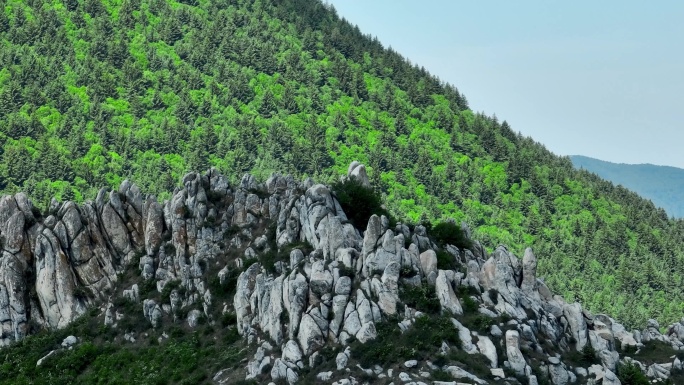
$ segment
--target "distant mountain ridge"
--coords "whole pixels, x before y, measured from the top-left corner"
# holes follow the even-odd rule
[[[671,216],[678,218],[684,218],[684,169],[668,166],[662,166],[650,164],[632,164],[614,163],[579,155],[570,156],[574,167],[584,169],[612,182],[623,186],[650,200],[657,206],[661,207]]]

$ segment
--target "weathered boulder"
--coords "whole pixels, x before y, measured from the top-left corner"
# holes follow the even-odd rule
[[[551,380],[554,385],[564,385],[568,384],[570,380],[570,376],[568,372],[557,357],[550,357],[548,366],[549,376]]]
[[[472,342],[472,338],[470,330],[461,324],[460,322],[453,318],[451,318],[451,322],[458,331],[460,342],[461,340],[462,348],[467,354],[474,354],[478,352],[476,346]]]
[[[69,262],[68,256],[64,252],[58,239],[49,228],[45,228],[37,237],[35,249],[36,292],[47,324],[53,328],[64,328],[73,320],[85,312],[86,307],[82,297],[77,298],[75,294],[77,286],[74,273]]]
[[[304,313],[302,317],[299,327],[297,338],[299,344],[302,348],[303,354],[307,356],[311,355],[316,350],[323,346],[325,342],[325,337],[320,327],[313,317],[312,315]]]
[[[526,248],[522,263],[522,282],[520,288],[526,295],[531,297],[538,301],[541,299],[537,290],[537,280],[536,276],[537,264],[537,260],[531,248]]]
[[[348,169],[347,176],[356,180],[364,186],[369,187],[370,185],[369,179],[366,170],[365,166],[357,161],[353,161],[350,165]]]
[[[234,297],[234,307],[236,312],[238,332],[242,335],[248,333],[253,316],[252,311],[253,311],[250,299],[254,291],[256,284],[256,278],[259,272],[260,268],[259,264],[253,264],[237,278],[236,293]]]
[[[616,374],[610,370],[606,370],[603,376],[603,378],[602,385],[621,385],[621,383]]]
[[[162,236],[164,229],[163,210],[161,206],[158,202],[154,201],[147,206],[147,217],[145,222],[146,224],[144,235],[145,243],[145,248],[147,255],[153,255],[158,251],[162,241]]]
[[[506,333],[506,339],[505,339],[507,359],[511,369],[519,375],[525,375],[525,369],[527,365],[524,357],[519,347],[519,335],[518,331],[512,330],[508,330]]]
[[[291,363],[296,364],[301,363],[303,355],[299,346],[295,340],[289,340],[282,349],[282,358],[287,361]]]
[[[481,354],[485,355],[489,359],[491,368],[498,368],[498,357],[496,347],[490,338],[485,336],[478,336],[477,346]]]
[[[447,311],[454,315],[459,315],[463,313],[463,310],[450,282],[447,278],[447,273],[443,270],[439,270],[435,282],[435,289],[437,297],[439,300],[443,311]]]
[[[436,253],[432,250],[428,250],[420,254],[420,264],[421,270],[423,274],[427,279],[429,284],[434,284],[438,274],[437,267],[437,258]]]
[[[588,341],[587,326],[582,311],[581,305],[577,303],[567,304],[563,307],[563,314],[570,328],[570,334],[576,341],[576,348],[578,351],[582,350]]]

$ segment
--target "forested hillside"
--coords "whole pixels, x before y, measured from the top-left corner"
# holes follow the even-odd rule
[[[362,33],[318,0],[187,0],[183,2],[160,0],[76,0],[32,1],[0,0],[0,127],[0,185],[5,193],[26,190],[43,210],[53,195],[65,200],[92,197],[99,186],[115,186],[128,177],[145,191],[168,194],[186,170],[201,170],[214,166],[234,180],[247,171],[264,178],[274,170],[312,176],[321,181],[335,181],[354,159],[367,164],[373,186],[384,193],[388,209],[403,222],[429,222],[449,217],[468,222],[483,244],[505,243],[518,254],[531,245],[539,257],[539,273],[552,289],[596,312],[606,311],[629,324],[643,324],[647,317],[669,322],[684,315],[684,223],[668,220],[666,213],[635,194],[583,171],[575,171],[569,159],[556,156],[534,141],[515,133],[506,122],[471,112],[462,94]]]
[[[617,164],[583,156],[570,156],[575,167],[584,169],[612,182],[623,186],[650,200],[656,205],[663,208],[669,215],[679,219],[684,218],[684,170],[680,168],[647,164]]]

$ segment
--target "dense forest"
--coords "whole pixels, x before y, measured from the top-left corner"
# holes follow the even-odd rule
[[[575,155],[570,157],[575,167],[595,173],[602,178],[625,187],[652,201],[656,206],[661,207],[671,216],[679,219],[684,218],[684,169],[674,167],[649,164],[630,164],[614,163],[588,157]]]
[[[476,238],[488,245],[505,244],[518,255],[529,245],[539,257],[539,270],[549,286],[570,300],[576,299],[595,312],[608,312],[630,325],[641,325],[651,316],[667,323],[684,315],[684,223],[668,219],[666,212],[633,193],[587,172],[575,170],[569,158],[555,156],[538,143],[515,132],[506,122],[471,111],[463,94],[360,31],[318,0],[23,0],[0,0],[0,187],[6,194],[24,189],[43,210],[51,199],[92,199],[100,186],[116,186],[126,177],[151,194],[171,191],[185,172],[215,167],[235,180],[248,171],[263,179],[275,171],[310,176],[325,182],[336,181],[353,159],[367,164],[373,187],[383,193],[388,208],[401,222],[435,222],[447,218],[468,222]]]

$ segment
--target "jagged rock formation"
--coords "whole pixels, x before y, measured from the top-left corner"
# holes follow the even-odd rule
[[[664,336],[653,319],[643,331],[629,331],[608,315],[592,315],[577,303],[569,303],[553,293],[536,275],[537,259],[530,248],[521,260],[501,245],[490,254],[476,240],[470,250],[434,243],[424,226],[411,227],[401,223],[391,226],[388,217],[372,215],[365,230],[353,227],[330,188],[309,180],[298,183],[292,177],[272,176],[263,185],[247,174],[235,188],[213,169],[204,174],[188,174],[170,199],[159,203],[154,196],[144,196],[136,186],[125,180],[118,191],[101,190],[93,203],[53,202],[45,218],[37,213],[24,193],[0,198],[0,233],[3,238],[0,274],[1,345],[6,345],[26,337],[30,327],[63,328],[93,305],[100,305],[106,325],[115,326],[124,315],[113,312],[110,294],[116,288],[119,275],[129,263],[138,263],[141,285],[152,286],[169,297],[160,302],[144,297],[138,283],[122,291],[123,297],[136,304],[153,327],[158,327],[170,317],[195,328],[215,305],[235,314],[239,334],[258,348],[246,366],[246,379],[255,378],[269,368],[272,380],[296,383],[303,368],[316,366],[323,347],[343,345],[335,360],[337,372],[320,372],[319,380],[338,383],[355,383],[345,370],[354,358],[353,341],[366,343],[378,337],[377,324],[391,320],[405,333],[423,314],[407,305],[402,298],[402,287],[427,287],[437,298],[442,315],[450,319],[461,346],[435,346],[436,356],[456,349],[485,357],[493,379],[506,377],[504,370],[536,385],[539,374],[557,385],[581,379],[582,383],[619,384],[615,372],[620,361],[636,364],[653,379],[663,379],[683,367],[679,359],[645,366],[618,353],[618,347],[639,349],[654,340],[684,351],[684,321],[670,326]],[[430,362],[408,361],[400,373],[379,367],[361,370],[370,375],[417,382],[419,370],[442,370],[455,379],[484,384],[490,382],[456,366],[439,367]],[[234,269],[241,269],[232,303],[215,304],[209,286],[208,266],[219,266],[217,279],[223,284]],[[582,350],[591,345],[601,363],[586,368],[564,361],[565,353]],[[477,333],[458,320],[468,308],[493,323],[486,333]],[[368,185],[364,166],[353,162],[347,176]],[[437,252],[455,261],[463,269],[441,269]],[[227,249],[241,250],[243,257],[233,260],[221,260]],[[287,254],[268,265],[262,257],[288,250]],[[228,371],[220,371],[214,379],[218,384]]]
[[[310,241],[315,250],[305,257],[299,253],[277,274],[270,274],[255,264],[240,276],[235,301],[241,332],[250,341],[268,339],[276,344],[299,349],[303,357],[314,357],[325,344],[346,344],[351,340],[366,342],[376,337],[375,323],[397,315],[405,317],[404,328],[411,326],[407,315],[398,314],[399,285],[419,285],[423,283],[433,287],[444,314],[462,315],[463,309],[454,289],[461,285],[471,286],[478,294],[479,312],[493,318],[506,315],[513,319],[506,324],[504,366],[533,383],[538,381],[519,346],[537,344],[541,341],[556,347],[558,352],[581,351],[588,343],[595,349],[602,365],[594,368],[593,379],[580,368],[573,368],[555,356],[549,356],[540,371],[556,385],[576,381],[578,373],[585,373],[586,381],[614,383],[616,366],[619,360],[615,340],[623,346],[643,346],[641,342],[656,338],[678,348],[682,340],[660,335],[656,326],[645,331],[629,333],[619,323],[605,315],[592,315],[577,303],[567,303],[562,297],[554,295],[536,275],[537,259],[530,248],[521,260],[500,245],[489,257],[477,242],[473,250],[459,250],[451,245],[447,250],[467,268],[467,272],[437,269],[436,246],[419,225],[413,232],[404,224],[390,230],[388,218],[372,216],[363,234],[340,227],[346,217],[324,186],[315,185],[310,187],[299,201],[280,212],[279,218],[300,218],[299,225],[292,221],[287,229],[290,240]],[[470,331],[454,319],[454,324],[460,332],[464,350],[470,354],[483,353],[491,362],[492,368],[497,368],[497,351],[491,338],[479,335],[476,343],[472,343]],[[298,354],[296,361],[258,353],[249,364],[255,368],[274,359],[273,380],[285,379],[294,384],[297,363],[302,359]],[[338,357],[338,369],[344,368],[353,352]],[[359,165],[351,164],[348,175],[354,178]],[[354,268],[353,280],[340,272],[350,268]],[[684,329],[673,324],[670,335],[675,336]],[[336,235],[334,244],[323,241],[331,233]],[[254,369],[246,378],[253,378],[258,372]],[[455,378],[472,378],[460,373]],[[462,370],[445,368],[451,373]],[[309,202],[317,202],[315,211]],[[546,353],[537,346],[538,354]]]

